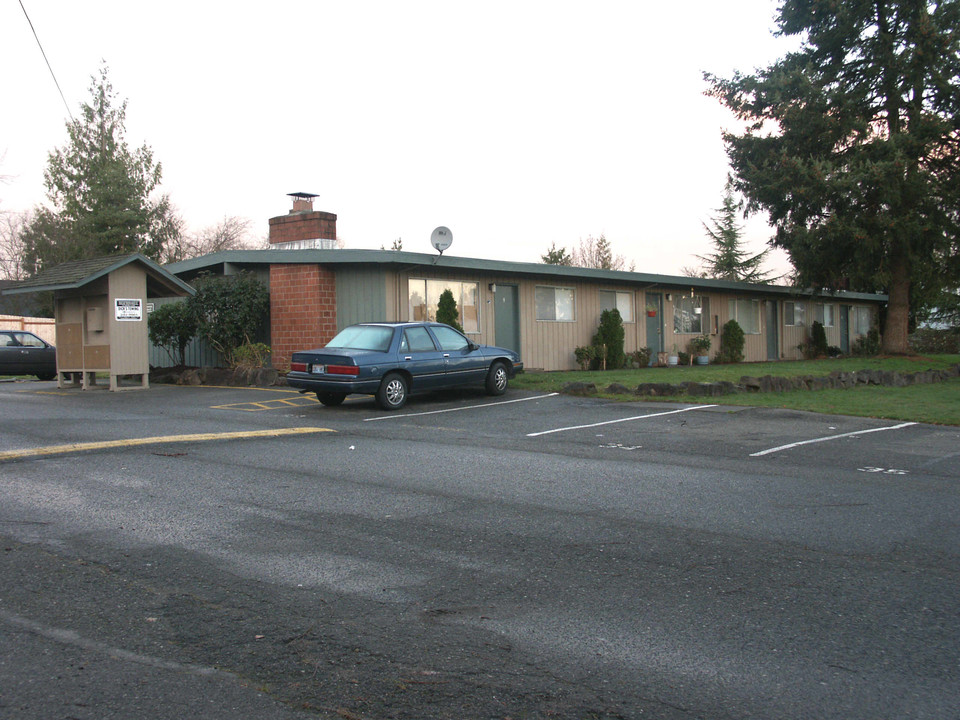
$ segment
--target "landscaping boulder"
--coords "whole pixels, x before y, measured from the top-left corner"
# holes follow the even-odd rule
[[[595,395],[597,392],[597,388],[594,383],[576,382],[565,383],[561,391],[567,394],[583,396]]]

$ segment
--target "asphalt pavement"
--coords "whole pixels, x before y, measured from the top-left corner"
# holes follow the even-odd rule
[[[398,413],[381,412],[369,398],[352,398],[336,409],[284,388],[154,387],[147,391],[58,390],[54,382],[0,384],[0,718],[637,718],[946,718],[960,708],[960,562],[960,429],[781,410],[598,400],[510,391],[500,399],[467,390],[417,397]]]

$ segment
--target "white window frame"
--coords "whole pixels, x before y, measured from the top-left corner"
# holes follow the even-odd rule
[[[576,322],[576,296],[574,288],[558,286],[543,286],[537,285],[535,289],[535,308],[536,320],[542,322]],[[546,312],[540,313],[548,307],[552,310],[549,318]],[[551,298],[546,297],[547,290],[551,292]],[[568,309],[570,317],[565,316]]]
[[[818,303],[815,307],[815,320],[819,322],[824,327],[834,327],[836,315],[836,308],[834,304],[830,303]]]
[[[806,312],[806,307],[805,303],[798,301],[786,301],[784,304],[784,326],[791,327],[801,327],[805,326]],[[796,321],[799,316],[799,322]]]
[[[410,278],[408,282],[408,316],[410,320],[435,321],[439,296],[445,289],[450,289],[456,299],[459,316],[458,321],[466,334],[479,334],[481,326],[480,315],[480,286],[479,282],[430,278]],[[466,303],[464,299],[468,299],[472,291],[474,303]],[[475,312],[471,313],[464,312],[467,306],[475,308]],[[414,304],[414,292],[423,302]],[[421,310],[422,317],[418,318],[416,312],[417,308]]]
[[[734,320],[738,323],[745,334],[758,335],[762,333],[760,302],[758,299],[743,298],[731,298],[728,304],[729,318]],[[747,304],[750,306],[750,311],[753,316],[752,321],[748,323],[742,312],[744,308],[740,307]]]
[[[853,306],[854,327],[853,334],[858,335],[866,335],[873,328],[873,313],[870,307],[864,306]]]
[[[633,293],[631,292],[602,289],[598,291],[598,297],[601,313],[603,310],[616,309],[620,312],[621,319],[625,323],[630,323],[634,322],[633,304]],[[614,306],[604,303],[603,294],[610,294],[614,295]]]
[[[692,297],[685,295],[675,296],[673,309],[674,319],[674,335],[699,335],[707,333],[710,329],[704,330],[704,323],[706,301],[703,296],[696,295]],[[685,311],[688,317],[699,320],[699,328],[694,328],[692,321],[689,329],[681,327]],[[689,311],[684,310],[689,305]],[[695,312],[699,308],[701,312]]]

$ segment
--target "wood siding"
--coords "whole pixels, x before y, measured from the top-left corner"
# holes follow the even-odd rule
[[[331,266],[336,275],[337,299],[337,309],[336,322],[338,331],[355,323],[369,321],[387,321],[396,319],[395,315],[388,311],[387,303],[388,291],[385,272],[379,268],[371,268],[362,266],[346,268]]]

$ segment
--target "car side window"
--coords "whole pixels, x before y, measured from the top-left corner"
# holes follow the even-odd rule
[[[413,352],[427,352],[436,350],[434,343],[426,329],[421,327],[415,327],[404,330],[404,335],[401,347],[406,346],[406,351]]]
[[[15,346],[16,343],[12,335],[4,334],[0,334],[0,346]]]
[[[444,351],[456,351],[465,349],[468,346],[469,342],[465,337],[450,327],[442,326],[433,326],[432,330]]]
[[[44,347],[43,341],[39,338],[33,335],[26,333],[17,333],[16,336],[17,341],[24,347]]]

